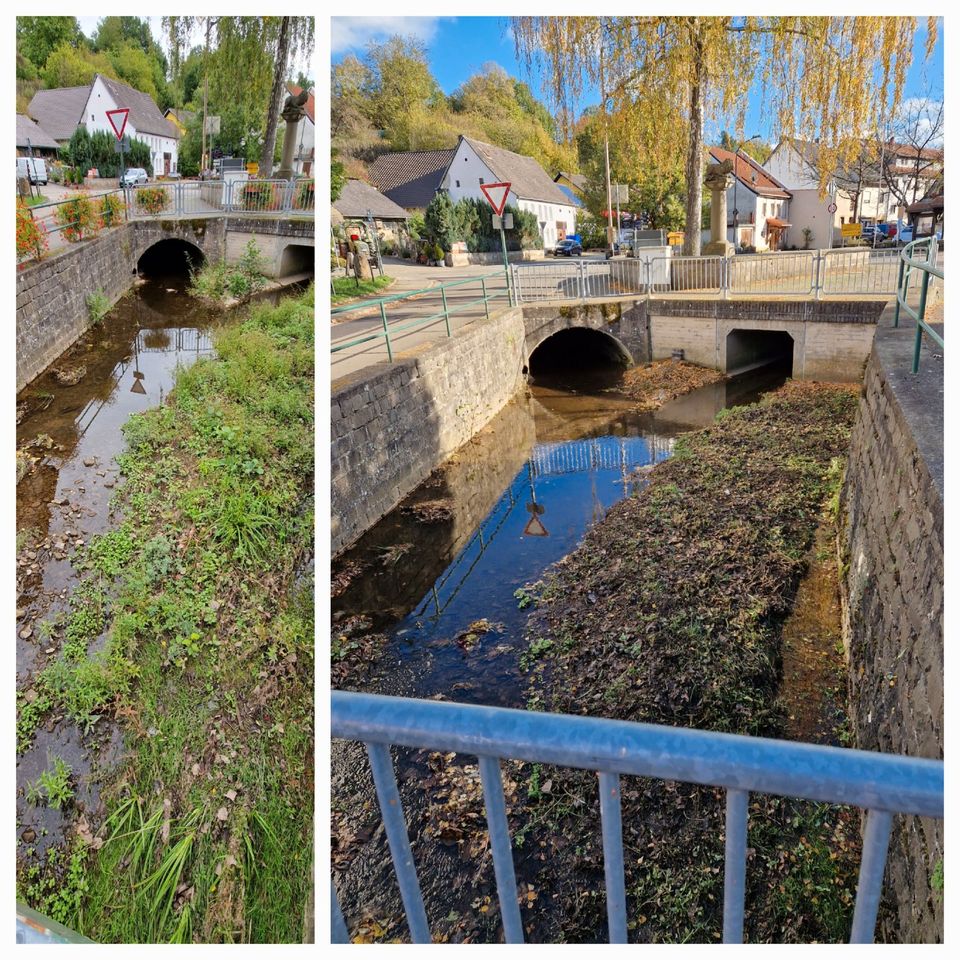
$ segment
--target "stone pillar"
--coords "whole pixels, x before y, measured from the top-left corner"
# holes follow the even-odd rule
[[[704,255],[732,256],[735,247],[727,239],[727,211],[726,192],[733,183],[732,165],[729,160],[721,163],[709,165],[705,179],[705,184],[711,192],[711,241],[703,249]]]
[[[308,97],[308,91],[303,91],[298,96],[288,95],[281,116],[286,123],[282,151],[280,168],[277,174],[277,178],[289,180],[293,178],[294,174],[293,168],[294,152],[296,147],[297,129],[300,121],[305,114],[304,106]],[[269,171],[262,175],[269,176]]]

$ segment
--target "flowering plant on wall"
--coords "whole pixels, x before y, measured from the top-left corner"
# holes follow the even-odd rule
[[[44,224],[35,220],[31,214],[30,209],[18,198],[16,206],[16,245],[18,261],[31,257],[39,260],[48,248],[48,238]]]

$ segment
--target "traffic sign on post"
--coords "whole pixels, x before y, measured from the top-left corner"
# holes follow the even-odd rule
[[[829,213],[832,214],[836,213],[837,209],[837,203],[831,202],[827,208]]]
[[[504,183],[481,184],[480,188],[485,197],[491,205],[495,214],[499,216],[503,213],[510,190],[511,186],[511,182],[502,182]]]
[[[118,141],[122,141],[129,113],[129,108],[120,108],[106,111],[106,115]]]

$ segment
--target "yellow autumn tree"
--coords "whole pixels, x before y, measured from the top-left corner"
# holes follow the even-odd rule
[[[518,55],[531,71],[539,71],[560,115],[568,116],[587,88],[599,88],[604,106],[616,116],[629,117],[634,142],[643,144],[644,161],[653,168],[668,169],[682,157],[686,186],[685,254],[699,254],[706,121],[710,119],[733,124],[742,135],[748,92],[759,79],[762,105],[778,136],[821,140],[819,172],[823,188],[838,165],[851,161],[866,132],[877,127],[880,116],[894,114],[901,101],[918,19],[913,17],[518,17],[512,19]],[[937,18],[929,18],[926,52],[929,57],[937,36]]]

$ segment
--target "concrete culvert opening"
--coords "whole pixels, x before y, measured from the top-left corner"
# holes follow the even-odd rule
[[[559,331],[546,339],[537,346],[529,357],[528,365],[531,377],[560,372],[582,372],[606,368],[622,369],[633,364],[631,356],[619,341],[606,333],[593,329],[577,327]]]
[[[205,262],[205,257],[201,249],[194,244],[178,238],[169,238],[157,242],[147,249],[138,260],[137,269],[139,275],[146,278],[161,277],[187,277],[191,269],[196,270]]]
[[[791,335],[783,331],[751,330],[733,330],[727,335],[726,354],[726,374],[733,376],[764,367],[784,367],[788,375],[792,375],[794,355],[794,342]]]
[[[279,277],[283,278],[305,273],[314,274],[314,247],[300,244],[290,244],[283,249],[279,269]]]

